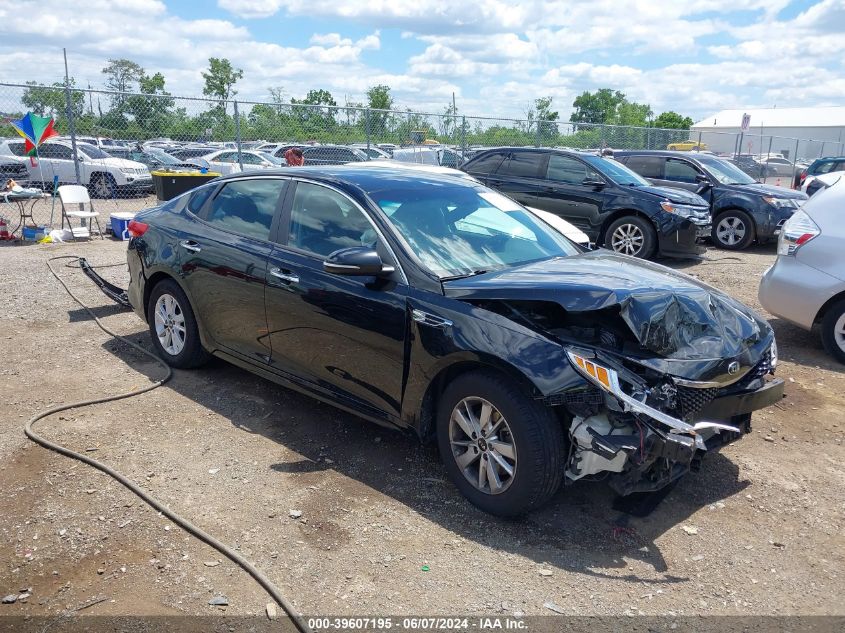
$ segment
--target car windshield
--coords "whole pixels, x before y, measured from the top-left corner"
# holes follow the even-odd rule
[[[94,159],[105,159],[110,157],[110,155],[96,147],[92,145],[85,143],[78,143],[77,146],[79,150],[89,158]]]
[[[625,186],[647,186],[651,184],[641,176],[617,161],[610,159],[589,155],[580,156],[591,166],[618,185]]]
[[[484,187],[470,184],[446,183],[440,181],[437,186],[400,188],[371,192],[370,195],[421,262],[442,279],[462,277],[505,268],[534,261],[576,254],[581,251],[564,237],[537,219],[520,205],[501,194]]]
[[[721,184],[754,184],[756,181],[744,172],[734,165],[724,160],[716,158],[707,158],[699,157],[699,162],[709,173],[714,178]]]
[[[162,150],[152,148],[146,152],[148,154],[155,159],[160,163],[164,165],[175,165],[180,163],[181,161]]]

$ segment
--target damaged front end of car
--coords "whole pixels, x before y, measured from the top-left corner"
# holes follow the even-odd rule
[[[773,376],[777,362],[777,350],[771,326],[746,306],[695,279],[659,266],[596,252],[573,258],[565,258],[522,269],[476,285],[466,282],[451,286],[449,293],[552,340],[564,350],[569,365],[583,380],[574,385],[571,380],[539,397],[556,411],[569,433],[569,457],[564,471],[567,484],[585,478],[602,477],[620,495],[659,490],[700,465],[703,456],[751,431],[751,412],[772,405],[783,397],[783,381]],[[571,368],[558,366],[560,375],[568,374]]]

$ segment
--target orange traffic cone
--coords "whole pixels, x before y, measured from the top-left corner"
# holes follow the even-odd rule
[[[0,240],[11,240],[12,238],[8,230],[8,225],[6,219],[0,216]]]

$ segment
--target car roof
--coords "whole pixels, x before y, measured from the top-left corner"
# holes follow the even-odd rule
[[[702,157],[721,158],[712,154],[702,154],[695,152],[664,150],[614,150],[614,156],[639,155],[649,155],[661,157],[673,157],[698,159]]]
[[[229,174],[217,180],[223,181],[277,176],[306,178],[336,185],[349,185],[368,193],[392,188],[400,186],[408,190],[422,190],[434,185],[462,183],[467,186],[479,186],[479,184],[469,179],[449,174],[393,167],[373,169],[365,163],[361,165],[353,164],[329,166],[307,166],[262,170],[258,172]]]

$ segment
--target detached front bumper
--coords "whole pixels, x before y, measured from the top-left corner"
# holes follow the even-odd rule
[[[707,249],[698,242],[711,234],[711,226],[709,222],[704,223],[680,217],[675,217],[659,226],[658,242],[660,254],[667,257],[677,257],[681,258],[696,257],[703,254]]]

